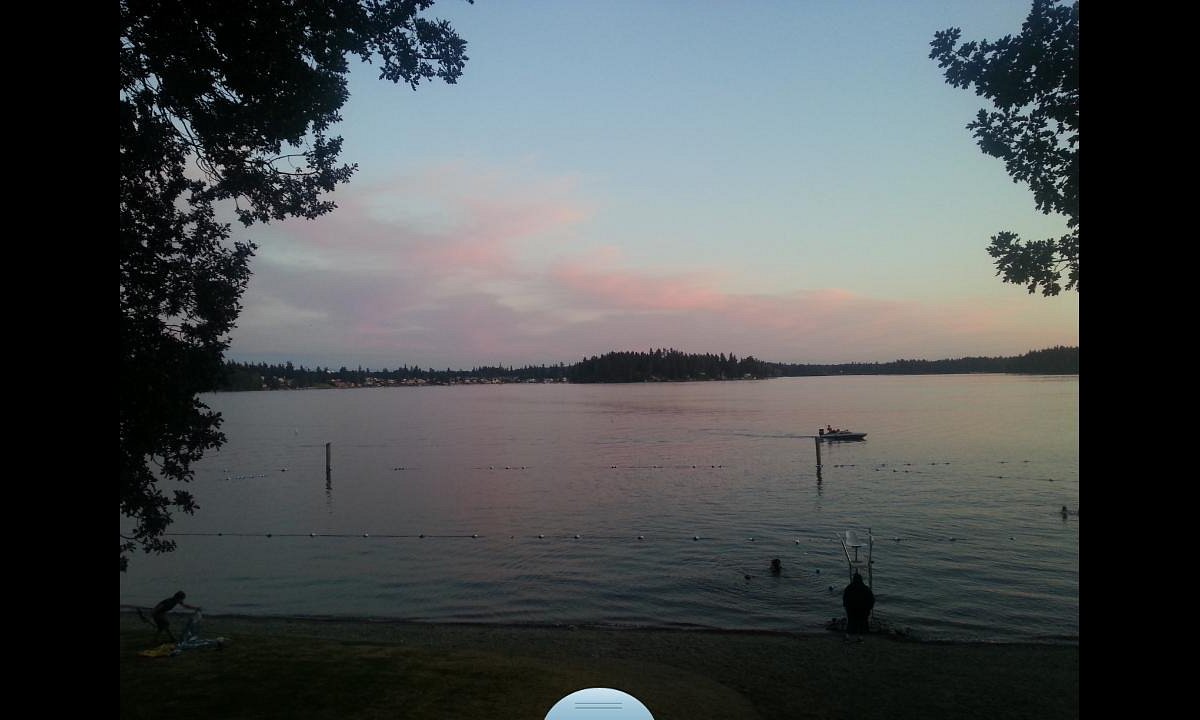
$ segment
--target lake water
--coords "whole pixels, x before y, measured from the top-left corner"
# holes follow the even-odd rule
[[[179,549],[165,556],[134,555],[121,581],[121,603],[146,607],[181,588],[209,613],[375,617],[426,621],[577,624],[815,631],[842,614],[840,597],[849,575],[838,535],[850,529],[874,535],[875,618],[922,640],[1078,641],[1078,515],[1062,518],[1059,507],[1079,508],[1077,376],[942,375],[787,378],[758,381],[608,385],[507,385],[206,394],[204,401],[223,415],[228,444],[198,464],[191,488],[201,508],[194,516],[178,515],[171,531]],[[824,443],[819,474],[812,435],[826,423],[869,433],[864,442]],[[332,474],[325,476],[325,443],[332,447]],[[782,560],[782,576],[768,573],[771,558]]]

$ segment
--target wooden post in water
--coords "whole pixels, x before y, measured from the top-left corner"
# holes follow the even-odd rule
[[[331,468],[331,443],[327,442],[325,446],[326,452],[326,468],[327,476],[330,472]]]
[[[869,587],[873,587],[873,534],[871,528],[868,528],[868,578],[867,582]]]
[[[818,436],[814,436],[814,440],[816,452],[816,462],[819,474],[822,463],[821,460],[821,438]]]

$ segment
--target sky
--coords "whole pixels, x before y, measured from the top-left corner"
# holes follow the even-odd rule
[[[987,102],[970,91],[951,88],[928,53],[935,31],[960,26],[964,39],[993,39],[1018,32],[1031,3],[1006,0],[655,2],[624,0],[441,0],[426,15],[448,19],[467,44],[468,63],[458,84],[428,83],[414,90],[378,79],[378,66],[355,65],[337,133],[344,138],[342,160],[359,166],[353,179],[330,196],[340,207],[324,217],[233,229],[259,245],[228,359],[316,366],[469,368],[570,363],[609,351],[671,348],[690,353],[727,353],[786,363],[832,363],[1018,355],[1038,348],[1078,344],[1078,294],[1047,298],[1000,280],[986,251],[991,236],[1006,229],[1037,240],[1065,233],[1065,218],[1037,213],[1029,187],[1011,182],[1001,161],[982,154],[965,126]]]

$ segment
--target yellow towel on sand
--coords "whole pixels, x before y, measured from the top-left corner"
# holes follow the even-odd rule
[[[172,643],[165,643],[157,647],[147,650],[141,651],[137,654],[147,657],[165,657],[171,655],[174,651],[176,646]]]

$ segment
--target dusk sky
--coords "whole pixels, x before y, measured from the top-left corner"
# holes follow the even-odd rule
[[[329,366],[469,368],[479,365],[567,364],[609,351],[672,348],[691,353],[732,353],[776,362],[824,363],[1010,355],[1057,345],[1077,345],[1079,301],[1074,291],[1049,299],[1000,281],[985,247],[1001,229],[1037,240],[1065,233],[1065,218],[1038,214],[1028,187],[1012,183],[1000,160],[982,155],[965,126],[987,100],[947,85],[928,48],[936,31],[957,25],[967,40],[1018,34],[1030,0],[671,2],[523,0],[440,1],[429,14],[447,19],[467,42],[469,60],[458,84],[430,83],[415,91],[378,79],[377,66],[356,66],[338,134],[345,138],[342,160],[359,164],[355,177],[332,196],[340,208],[324,218],[234,228],[235,237],[259,244],[229,359]]]

